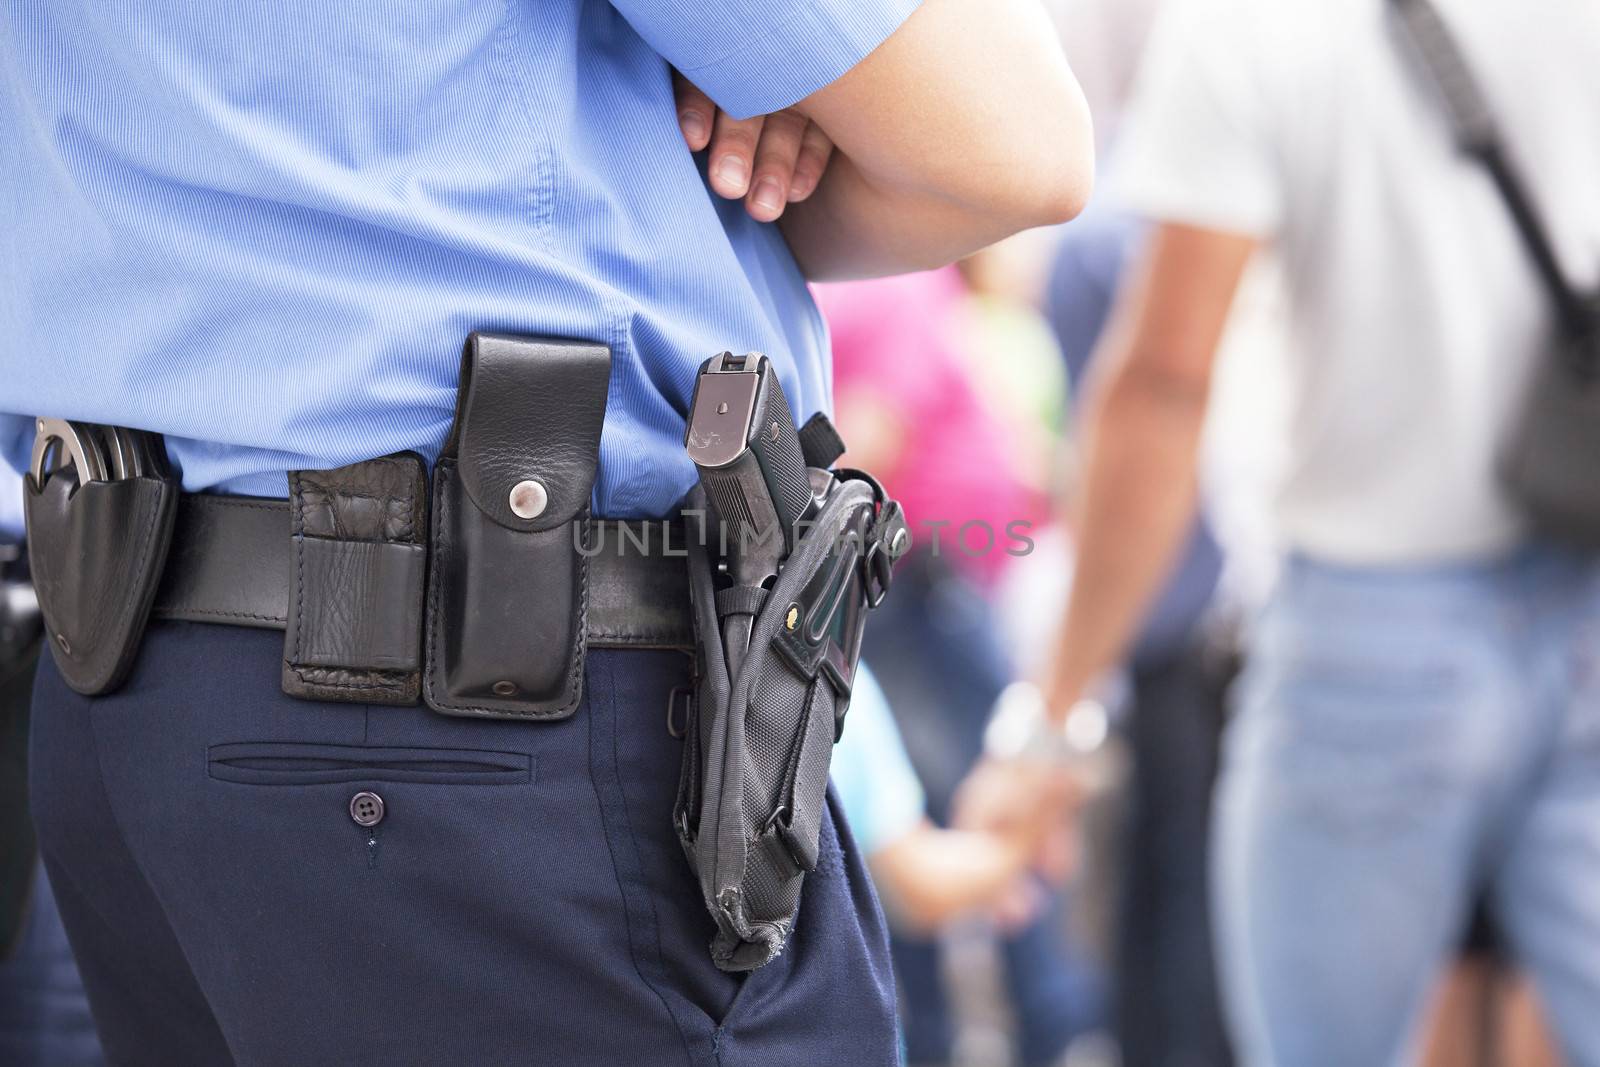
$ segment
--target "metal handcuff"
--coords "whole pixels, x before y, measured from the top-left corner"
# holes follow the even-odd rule
[[[38,418],[29,471],[35,486],[42,489],[47,476],[70,465],[76,469],[79,485],[99,481],[116,481],[145,477],[168,478],[170,470],[160,436],[149,432],[53,418]]]

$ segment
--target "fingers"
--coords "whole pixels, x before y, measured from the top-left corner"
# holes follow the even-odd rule
[[[707,147],[711,138],[716,107],[709,97],[680,74],[674,73],[674,89],[681,131],[691,151],[698,152]]]
[[[749,191],[751,174],[758,144],[767,119],[763,117],[740,120],[731,118],[724,112],[718,112],[710,148],[708,171],[712,187],[717,194],[730,199],[741,199]]]
[[[814,123],[807,123],[788,193],[788,201],[793,202],[803,201],[812,194],[820,183],[834,152],[833,141]]]
[[[674,71],[673,82],[680,130],[691,152],[709,149],[708,172],[713,191],[727,199],[745,199],[748,213],[759,221],[770,222],[780,218],[788,203],[801,201],[812,195],[820,183],[835,150],[832,142],[821,130],[794,110],[739,121],[727,115],[699,88]]]
[[[751,216],[762,222],[776,221],[788,202],[809,121],[795,111],[783,111],[768,116],[756,150],[753,179],[746,205]]]
[[[1003,932],[1017,933],[1023,930],[1039,917],[1049,902],[1040,886],[1028,878],[1020,878],[1001,893],[992,904],[990,910],[991,916]]]
[[[1079,868],[1079,851],[1081,844],[1078,834],[1073,827],[1065,823],[1060,823],[1041,842],[1035,862],[1035,871],[1051,885],[1065,887]]]

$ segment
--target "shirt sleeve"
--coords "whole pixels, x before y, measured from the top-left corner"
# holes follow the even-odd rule
[[[838,79],[887,39],[920,4],[920,0],[807,0],[798,4],[769,0],[612,0],[613,5],[652,47],[731,115],[740,118],[775,112],[789,106]]]
[[[1273,95],[1263,74],[1266,62],[1263,49],[1271,34],[1263,25],[1266,5],[1236,0],[1172,0],[1160,14],[1143,64],[1111,178],[1112,195],[1124,209],[1149,219],[1266,237],[1276,232],[1282,216],[1282,182],[1269,114]]]
[[[856,673],[851,704],[841,739],[835,748],[831,778],[855,840],[863,855],[868,857],[907,835],[919,825],[925,814],[925,794],[906,752],[886,696],[863,662]]]

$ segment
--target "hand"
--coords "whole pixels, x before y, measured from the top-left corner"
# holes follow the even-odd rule
[[[1071,817],[1082,802],[1082,784],[1065,768],[1021,760],[1001,760],[989,757],[980,762],[957,789],[954,805],[954,825],[959,828],[990,833],[1003,837],[1032,858],[1034,865],[1053,879],[1063,879],[1070,872],[1074,857]]]
[[[738,121],[720,111],[710,98],[681,75],[673,73],[680,128],[691,151],[698,152],[710,146],[708,169],[712,190],[728,199],[745,199],[747,212],[760,222],[776,222],[789,204],[805,200],[818,188],[834,151],[833,143],[821,129],[794,109]]]
[[[1050,896],[1036,878],[1024,875],[1011,883],[992,900],[986,910],[987,915],[1003,935],[1010,936],[1018,934],[1034,923],[1045,911],[1050,902]]]

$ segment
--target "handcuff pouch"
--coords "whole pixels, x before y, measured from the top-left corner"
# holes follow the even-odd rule
[[[25,478],[24,496],[29,557],[34,585],[47,630],[47,641],[62,679],[77,693],[92,696],[111,692],[122,684],[134,664],[167,557],[180,490],[177,480],[165,474],[82,482],[66,467],[45,477],[42,485],[32,471]]]

